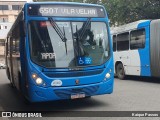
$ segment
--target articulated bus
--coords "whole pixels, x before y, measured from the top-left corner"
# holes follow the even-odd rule
[[[118,27],[112,28],[111,32],[113,41],[114,60],[115,72],[115,73],[120,79],[124,79],[126,75],[144,76],[155,77],[160,77],[160,27],[160,20],[142,20],[131,23]]]
[[[104,7],[100,5],[63,2],[35,2],[31,3],[26,3],[21,11],[7,36],[6,43],[6,66],[7,64],[6,72],[11,84],[17,88],[28,101],[33,102],[51,101],[56,100],[82,98],[104,94],[111,94],[113,91],[114,70],[113,63],[112,43],[110,33],[108,17]]]

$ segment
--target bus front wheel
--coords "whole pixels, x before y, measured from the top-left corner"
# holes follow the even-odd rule
[[[124,68],[122,63],[119,63],[116,67],[116,73],[119,79],[124,80],[125,78],[125,73]]]

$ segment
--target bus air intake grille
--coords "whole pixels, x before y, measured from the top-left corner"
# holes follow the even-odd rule
[[[80,88],[70,89],[62,89],[54,90],[54,93],[59,97],[63,99],[70,99],[72,94],[85,93],[85,96],[92,96],[93,95],[98,91],[99,87],[98,84],[97,86],[93,86]]]
[[[103,69],[98,69],[100,70],[88,71],[84,71],[70,72],[56,72],[52,73],[54,72],[50,73],[44,73],[46,76],[51,77],[73,77],[86,76],[94,75],[101,74],[103,71]]]

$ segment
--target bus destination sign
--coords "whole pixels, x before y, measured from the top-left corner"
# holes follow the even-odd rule
[[[103,8],[101,7],[97,7],[85,6],[65,5],[29,5],[28,8],[28,14],[31,16],[48,16],[65,17],[106,17],[105,14],[105,12]]]

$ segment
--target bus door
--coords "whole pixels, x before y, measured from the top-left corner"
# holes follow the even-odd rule
[[[10,48],[9,37],[7,37],[5,44],[5,59],[6,69],[6,73],[9,80],[10,80],[9,69],[9,59],[10,55],[9,57],[10,53]]]
[[[11,81],[11,73],[10,75],[11,71],[11,57],[10,59],[11,55],[11,51],[10,47],[11,49],[10,41],[10,37],[7,37],[6,46],[6,54],[5,52],[6,56],[6,62],[5,60],[6,64],[6,71],[8,79]]]
[[[119,55],[116,57],[118,57],[118,61],[121,61],[123,65],[125,72],[125,74],[128,74],[128,69],[130,65],[130,59],[129,52],[127,51],[123,51],[117,54]]]
[[[14,85],[13,71],[13,67],[12,56],[12,51],[13,47],[12,49],[13,41],[12,43],[13,38],[11,37],[9,37],[8,40],[8,48],[7,61],[8,68],[7,68],[9,73],[9,77],[11,82],[14,87],[15,83]]]
[[[18,66],[19,63],[18,62],[20,57],[19,50],[19,39],[18,35],[19,37],[18,33],[19,34],[17,30],[13,30],[16,32],[14,33],[13,31],[13,36],[11,40],[11,45],[12,45],[11,49],[12,47],[11,56],[11,66],[12,70],[11,68],[12,73],[11,71],[12,75],[12,78],[14,82],[14,84],[17,88],[18,90],[19,88],[19,81],[18,68],[19,64]]]
[[[115,52],[114,57],[115,55],[117,60],[115,61],[119,61],[122,62],[123,66],[124,66],[125,74],[128,74],[128,67],[130,64],[129,48],[129,32],[125,32],[127,33],[118,34],[117,37],[117,52]]]

